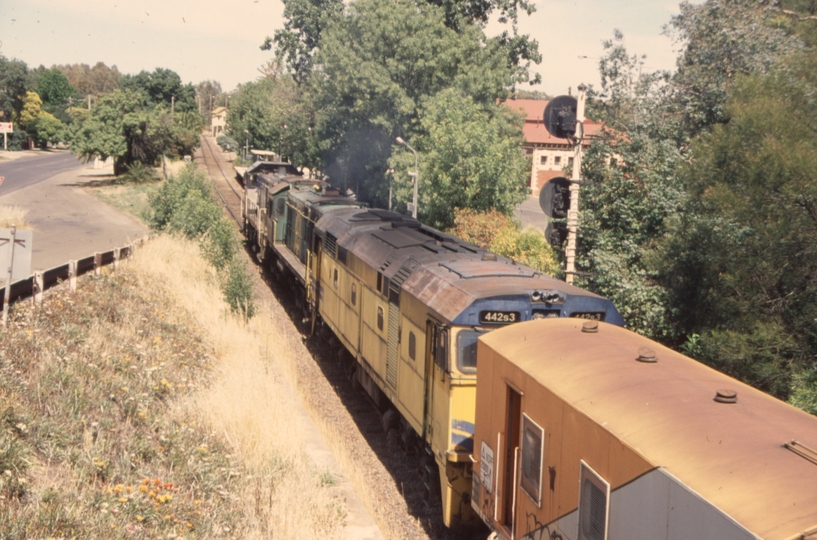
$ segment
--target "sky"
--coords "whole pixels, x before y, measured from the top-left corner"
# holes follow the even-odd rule
[[[0,0],[0,55],[25,61],[31,67],[78,63],[116,65],[121,73],[131,73],[163,67],[177,72],[185,83],[216,79],[226,92],[261,75],[257,69],[271,59],[272,52],[259,50],[264,38],[283,26],[283,4],[279,0],[35,0]],[[530,16],[523,15],[518,28],[538,41],[544,61],[533,69],[542,75],[543,83],[537,88],[551,95],[564,94],[581,83],[599,85],[598,60],[603,54],[602,42],[612,38],[614,29],[622,30],[629,53],[647,54],[644,70],[674,69],[678,46],[662,33],[662,28],[678,10],[678,0],[542,0],[536,3],[537,12]],[[504,26],[496,22],[489,24],[488,33],[501,31]]]

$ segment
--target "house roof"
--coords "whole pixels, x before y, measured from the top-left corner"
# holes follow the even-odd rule
[[[527,143],[536,144],[568,145],[566,140],[554,137],[548,133],[544,126],[543,115],[545,108],[549,102],[548,100],[531,100],[527,99],[515,100],[510,100],[504,101],[503,105],[514,111],[523,113],[525,119],[525,123],[523,127],[523,134]],[[593,135],[598,133],[602,129],[603,124],[588,119],[584,119],[585,135]],[[587,147],[589,144],[589,140],[582,143]]]
[[[225,107],[221,106],[213,109],[211,114],[214,116],[222,114],[224,114],[228,111]]]

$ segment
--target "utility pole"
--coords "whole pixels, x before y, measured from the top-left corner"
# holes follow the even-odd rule
[[[174,113],[175,99],[175,96],[171,96],[171,117]]]
[[[414,177],[413,196],[413,201],[409,208],[412,213],[412,218],[417,219],[418,201],[419,170],[418,165],[418,155],[416,151],[400,137],[397,137],[396,140],[399,144],[403,145],[413,152],[415,159],[415,164],[414,173],[409,173],[409,175]]]
[[[582,141],[584,134],[584,117],[586,93],[586,87],[582,84],[578,88],[574,145],[574,156],[570,188],[570,203],[567,218],[568,237],[566,251],[566,280],[567,284],[573,284],[575,273],[575,261],[577,241],[579,206],[579,194],[581,175],[582,147]]]

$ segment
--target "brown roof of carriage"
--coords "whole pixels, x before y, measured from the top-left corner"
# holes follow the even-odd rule
[[[808,414],[702,364],[625,329],[600,322],[598,334],[581,332],[582,321],[574,319],[547,319],[508,326],[480,337],[481,342],[525,372],[655,465],[666,470],[753,533],[764,539],[788,539],[817,525],[817,465],[782,446],[793,440],[817,450],[817,418]],[[718,389],[728,389],[737,392],[737,402],[731,405],[714,401]],[[658,360],[655,364],[636,361],[642,347],[652,348]]]

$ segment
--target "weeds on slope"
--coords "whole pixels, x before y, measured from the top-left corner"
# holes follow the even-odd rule
[[[246,318],[251,318],[256,312],[253,295],[252,283],[244,261],[237,256],[241,245],[233,226],[222,214],[221,209],[211,196],[211,187],[202,173],[196,171],[195,165],[190,163],[177,174],[172,176],[156,191],[150,196],[151,210],[148,223],[154,230],[180,234],[189,239],[198,239],[204,256],[219,272],[223,296],[234,312],[242,314]]]
[[[81,294],[71,295],[56,289],[43,309],[16,305],[0,344],[0,508],[0,539],[67,537],[108,538],[172,536],[227,536],[240,525],[242,513],[233,503],[241,470],[218,440],[192,416],[175,409],[174,402],[202,385],[213,359],[186,314],[168,306],[158,288],[134,288],[135,276],[127,271],[116,276],[85,279]]]
[[[283,397],[265,373],[259,344],[242,341],[241,319],[223,316],[228,310],[202,272],[206,265],[197,255],[196,245],[184,244],[179,252],[170,238],[162,238],[138,252],[134,267],[97,278],[82,278],[79,294],[71,295],[61,288],[52,289],[43,308],[20,304],[12,309],[8,329],[0,332],[0,540],[39,538],[263,538],[275,537],[325,538],[342,526],[345,510],[332,496],[327,473],[314,470],[298,451],[298,437]],[[175,292],[204,304],[177,304]],[[171,260],[184,276],[168,275]],[[188,288],[182,291],[169,290],[179,279]],[[154,243],[162,253],[150,255]],[[204,307],[206,314],[190,310]]]

